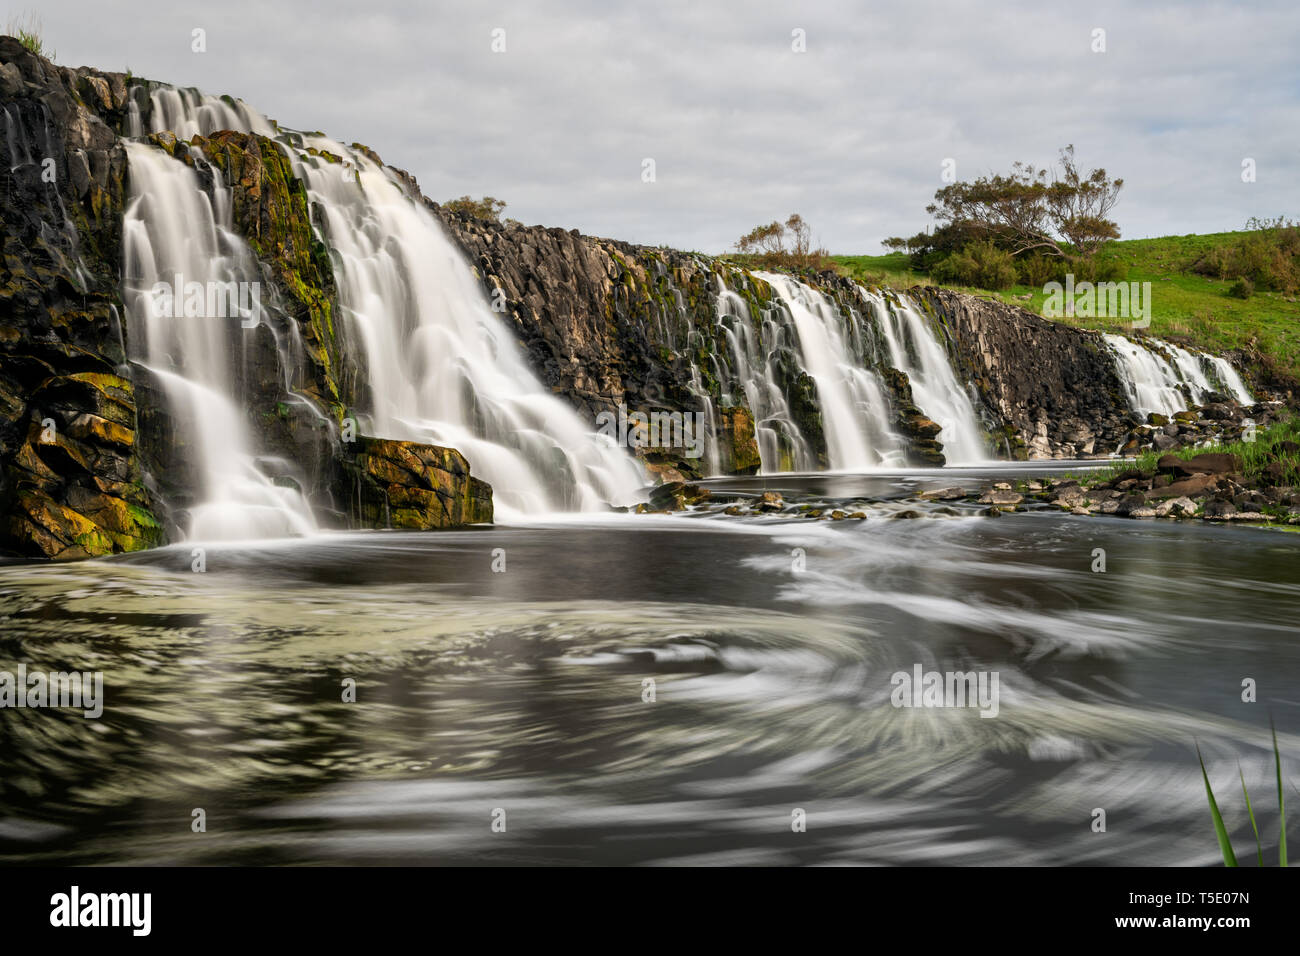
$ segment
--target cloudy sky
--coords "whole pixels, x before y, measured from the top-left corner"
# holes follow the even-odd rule
[[[507,216],[637,242],[721,253],[752,226],[800,211],[832,253],[880,253],[882,237],[919,232],[946,158],[954,160],[960,179],[1005,169],[1016,159],[1045,165],[1065,143],[1074,143],[1081,164],[1104,167],[1127,182],[1115,214],[1126,237],[1236,230],[1251,216],[1300,215],[1300,9],[1293,0],[1253,3],[1024,1],[998,3],[815,0],[482,2],[280,1],[88,0],[4,1],[4,18],[37,5],[47,41],[63,65],[90,65],[238,96],[285,125],[371,145],[388,163],[411,170],[431,198],[489,194],[508,200]],[[194,29],[206,30],[206,53],[192,52]],[[1242,162],[1255,160],[1256,182],[1242,182]],[[655,160],[655,182],[641,181],[645,159]],[[1093,52],[1095,30],[1104,30],[1105,52]],[[497,29],[504,30],[504,53],[491,49]],[[806,52],[794,52],[795,30],[803,31]]]

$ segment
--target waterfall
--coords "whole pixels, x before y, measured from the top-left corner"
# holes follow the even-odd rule
[[[356,359],[366,374],[370,427],[377,436],[454,447],[467,457],[474,475],[491,484],[499,518],[564,510],[598,510],[637,501],[646,479],[633,459],[542,385],[529,367],[524,350],[490,306],[470,268],[431,212],[408,195],[400,180],[361,151],[321,136],[284,132],[244,103],[189,91],[160,88],[152,91],[149,127],[156,132],[172,128],[181,139],[229,128],[274,137],[289,157],[324,220],[318,227],[332,253],[346,335],[359,347]],[[339,163],[301,152],[306,145],[344,159]]]
[[[549,392],[531,371],[524,351],[489,304],[468,265],[428,208],[412,199],[395,176],[360,151],[323,137],[307,136],[305,144],[344,158],[344,164],[288,149],[308,187],[309,197],[323,211],[323,238],[335,253],[341,310],[361,346],[370,387],[373,427],[380,435],[454,447],[467,456],[474,474],[492,484],[496,509],[505,516],[561,510],[592,510],[635,502],[645,481],[634,461],[609,439],[596,434],[569,405]]]
[[[1226,360],[1202,353],[1195,353],[1158,340],[1152,340],[1153,348],[1116,334],[1104,334],[1103,338],[1115,358],[1116,369],[1132,409],[1139,414],[1159,413],[1167,416],[1186,409],[1192,404],[1202,404],[1210,392],[1225,392],[1241,404],[1253,404],[1253,399],[1238,374]]]
[[[1239,403],[1245,405],[1255,404],[1254,399],[1236,370],[1227,360],[1217,356],[1202,354],[1202,362],[1210,366],[1213,375],[1221,385],[1220,391],[1225,391]]]
[[[216,98],[193,89],[180,89],[159,86],[150,91],[150,132],[172,131],[179,140],[190,141],[196,136],[207,136],[217,130],[230,130],[255,133],[269,137],[277,136],[277,130],[269,120],[239,100],[229,97]],[[136,99],[132,97],[128,108],[127,135],[138,138],[145,134]]]
[[[743,297],[728,288],[719,277],[715,309],[727,345],[726,354],[720,357],[720,364],[727,374],[720,376],[723,405],[744,405],[753,413],[761,464],[760,474],[770,474],[785,471],[808,471],[816,469],[816,459],[791,413],[786,395],[777,382],[777,360],[782,351],[796,347],[790,330],[775,318],[785,318],[783,311],[763,319],[760,332],[756,332],[748,305]],[[739,386],[739,393],[732,390],[733,384]]]
[[[901,295],[889,300],[858,285],[857,290],[877,318],[888,348],[891,365],[908,375],[915,405],[942,428],[939,437],[948,464],[973,464],[988,460],[989,456],[975,407],[966,388],[958,381],[946,349],[940,343],[931,327],[910,299]]]
[[[339,298],[340,332],[364,382],[350,399],[369,434],[458,448],[493,489],[498,513],[503,517],[630,504],[639,498],[645,476],[633,458],[542,385],[506,320],[494,311],[467,261],[404,177],[381,165],[366,148],[282,129],[238,100],[155,86],[145,98],[133,95],[126,125],[131,132],[172,130],[181,140],[227,128],[266,135],[279,143],[307,190],[317,234],[330,249]],[[890,394],[875,369],[891,366],[908,375],[915,406],[936,422],[949,464],[988,461],[989,453],[972,389],[961,382],[941,334],[910,298],[855,289],[863,307],[846,309],[828,295],[787,275],[757,272],[774,292],[771,307],[756,317],[740,294],[716,280],[717,350],[703,356],[706,336],[686,322],[689,391],[701,402],[708,424],[704,466],[713,473],[719,463],[718,430],[722,410],[742,404],[753,413],[762,474],[817,469],[815,442],[823,438],[831,470],[861,470],[904,463],[908,444],[895,428]],[[194,512],[194,534],[218,537],[249,533],[260,524],[273,534],[311,530],[310,516],[300,497],[271,483],[256,466],[229,370],[239,338],[219,322],[157,319],[147,309],[148,285],[183,273],[187,281],[235,282],[258,277],[257,262],[230,226],[229,194],[216,170],[214,198],[209,202],[192,170],[143,144],[130,146],[134,192],[126,223],[132,356],[155,371],[178,415],[192,423],[205,496]],[[1241,378],[1226,360],[1158,342],[1149,347],[1118,336],[1105,336],[1133,409],[1171,414],[1217,390],[1251,402]],[[646,319],[668,341],[672,306],[664,304]],[[821,426],[806,414],[810,396]],[[716,402],[705,379],[720,383]]]
[[[796,330],[803,369],[815,380],[827,445],[829,463],[832,470],[868,469],[883,464],[902,464],[904,444],[889,423],[891,407],[879,378],[866,365],[865,357],[854,346],[862,341],[861,329],[854,327],[857,315],[844,316],[822,293],[790,277],[773,273],[755,272],[777,292],[780,308],[787,313]]]
[[[194,465],[201,482],[188,531],[191,540],[222,540],[307,534],[316,530],[311,513],[298,490],[275,485],[258,467],[239,397],[234,394],[233,373],[243,336],[253,335],[252,326],[265,321],[260,305],[248,308],[257,296],[244,299],[245,310],[232,315],[211,308],[214,293],[259,280],[260,272],[251,250],[230,227],[230,195],[217,169],[213,168],[215,201],[209,199],[193,170],[154,147],[128,141],[130,188],[123,226],[124,295],[132,360],[150,370],[162,386],[173,418],[197,456]],[[184,306],[153,294],[162,286],[184,291]]]

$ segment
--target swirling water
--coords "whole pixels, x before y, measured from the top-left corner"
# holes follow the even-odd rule
[[[740,480],[713,486],[812,492],[866,509],[865,521],[578,515],[486,530],[433,533],[360,533],[208,548],[206,573],[194,573],[186,547],[76,564],[0,566],[0,669],[103,671],[105,710],[98,720],[67,709],[0,709],[0,860],[10,863],[696,863],[1211,864],[1218,858],[1193,744],[1198,740],[1236,837],[1248,838],[1236,775],[1239,759],[1266,837],[1273,832],[1269,713],[1276,719],[1286,775],[1295,779],[1300,743],[1300,537],[1262,530],[1032,513],[993,519],[906,501],[929,518],[889,518],[921,483],[954,483],[952,472]],[[999,672],[1000,706],[991,720],[968,708],[895,708],[892,674],[923,670]],[[1258,703],[1242,702],[1244,678],[1258,681]],[[193,810],[205,811],[206,833],[192,831]],[[1098,807],[1107,811],[1106,833],[1091,827]],[[794,811],[806,813],[806,832],[792,832]]]

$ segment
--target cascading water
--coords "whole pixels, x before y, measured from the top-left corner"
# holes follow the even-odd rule
[[[128,125],[133,132],[172,130],[183,139],[227,128],[271,136],[286,150],[318,213],[317,229],[333,253],[345,334],[365,375],[363,419],[374,434],[456,447],[466,455],[475,473],[493,485],[499,514],[506,516],[562,510],[589,510],[636,501],[645,478],[632,458],[541,385],[509,330],[491,310],[472,272],[430,211],[408,192],[405,182],[362,150],[319,136],[283,131],[240,101],[161,87],[151,90],[147,123],[142,121],[133,98]],[[903,463],[906,444],[892,426],[888,394],[872,367],[885,362],[908,374],[916,406],[940,425],[945,455],[952,464],[972,464],[989,458],[975,404],[959,380],[943,345],[918,309],[906,296],[886,298],[858,287],[866,313],[840,309],[822,293],[786,275],[756,272],[776,293],[775,306],[756,323],[743,297],[719,283],[716,315],[727,344],[708,360],[723,393],[716,408],[698,366],[692,365],[691,391],[702,400],[709,425],[704,465],[716,471],[719,409],[742,404],[753,411],[762,473],[816,470],[818,462],[792,411],[791,374],[813,378],[830,469],[855,470]],[[1217,389],[1249,402],[1249,393],[1227,361],[1162,345],[1161,354],[1118,336],[1107,336],[1134,409],[1171,413]],[[184,374],[181,379],[227,396],[228,381]],[[189,344],[172,340],[170,357],[189,365]],[[238,426],[239,415],[212,414],[208,419]],[[687,353],[695,356],[698,333],[688,327]],[[881,333],[867,335],[870,320]]]
[[[1226,360],[1220,357],[1204,354],[1202,360],[1210,365],[1213,373],[1222,385],[1235,400],[1244,405],[1254,404],[1254,399],[1235,368]]]
[[[251,250],[230,227],[230,201],[218,169],[213,169],[215,202],[204,192],[193,170],[159,150],[139,143],[127,142],[131,187],[123,225],[124,289],[132,360],[151,371],[164,388],[176,425],[196,451],[195,467],[201,482],[196,505],[190,510],[189,537],[194,540],[223,540],[308,534],[316,529],[311,513],[297,489],[277,486],[259,470],[238,400],[233,394],[232,372],[241,337],[264,320],[259,296],[240,299],[246,313],[217,317],[208,306],[214,291],[245,288],[261,276]],[[154,294],[162,286],[183,290],[186,305],[175,307]]]
[[[853,343],[861,340],[861,333],[850,326],[857,318],[851,314],[847,319],[819,292],[783,274],[755,272],[777,292],[782,310],[787,312],[796,329],[803,367],[816,383],[831,470],[867,469],[884,464],[902,464],[904,444],[889,424],[890,406],[879,378],[865,366],[864,356],[854,352]]]
[[[324,137],[284,133],[240,101],[221,100],[195,92],[159,88],[151,93],[150,129],[174,129],[179,136],[207,135],[226,128],[266,135],[279,141],[324,217],[322,238],[334,253],[341,310],[367,376],[370,426],[377,435],[454,447],[466,456],[475,475],[492,484],[497,515],[507,517],[563,510],[594,510],[635,502],[646,480],[631,457],[546,390],[529,368],[522,348],[489,306],[471,270],[428,209],[412,200],[396,176],[360,151]],[[336,163],[300,152],[307,145],[344,159]]]
[[[1133,410],[1143,415],[1151,413],[1170,415],[1188,408],[1190,404],[1202,404],[1210,392],[1223,391],[1242,404],[1252,404],[1253,399],[1238,374],[1226,360],[1202,353],[1193,353],[1174,345],[1154,340],[1156,348],[1150,348],[1120,335],[1105,334],[1104,339],[1115,357],[1116,369]]]
[[[524,351],[489,306],[473,274],[429,210],[413,201],[394,175],[357,150],[323,137],[304,137],[305,144],[343,157],[347,165],[291,151],[312,200],[324,212],[323,237],[337,255],[336,269],[342,311],[361,344],[370,385],[372,426],[381,435],[455,447],[467,457],[475,474],[493,485],[495,507],[506,516],[562,510],[592,510],[635,502],[645,481],[634,461],[609,439],[598,435],[568,405],[548,392],[529,368]]]
[[[891,365],[908,375],[915,405],[942,428],[939,437],[948,464],[973,464],[988,460],[988,452],[974,405],[966,388],[961,385],[954,371],[947,352],[915,305],[904,295],[888,300],[857,285],[857,290],[877,319],[889,351]]]
[[[816,468],[816,461],[790,410],[786,396],[777,383],[776,357],[783,349],[796,347],[787,327],[770,316],[763,319],[761,336],[755,331],[750,310],[744,298],[730,289],[719,279],[716,312],[727,343],[727,354],[721,358],[728,373],[723,382],[723,404],[747,406],[754,416],[756,437],[762,463],[761,473],[768,474],[786,471],[807,471]],[[738,383],[742,395],[728,391],[731,382]]]
[[[149,120],[150,132],[172,131],[178,139],[188,141],[197,135],[206,136],[217,130],[230,130],[255,133],[270,137],[277,136],[277,130],[268,119],[239,100],[228,97],[216,98],[192,89],[179,89],[167,87],[156,87],[149,94],[150,103]],[[137,101],[133,95],[128,106],[127,135],[139,139],[145,132]]]

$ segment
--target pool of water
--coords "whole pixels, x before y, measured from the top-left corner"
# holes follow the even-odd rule
[[[885,506],[923,487],[985,481],[1003,469],[713,481],[714,489],[863,497],[866,521],[620,515],[559,517],[525,525],[439,533],[360,533],[205,548],[201,573],[190,545],[77,564],[0,566],[0,670],[103,672],[103,715],[93,720],[74,708],[0,709],[0,862],[190,864],[560,864],[686,863],[1211,864],[1219,859],[1194,746],[1199,743],[1239,848],[1250,839],[1237,774],[1240,761],[1267,844],[1277,839],[1269,715],[1292,780],[1300,746],[1300,536],[1249,528],[1031,513],[989,518],[967,511],[894,521]],[[899,706],[898,675],[997,674],[996,714],[977,706]],[[1243,679],[1257,682],[1257,702],[1242,702]]]

